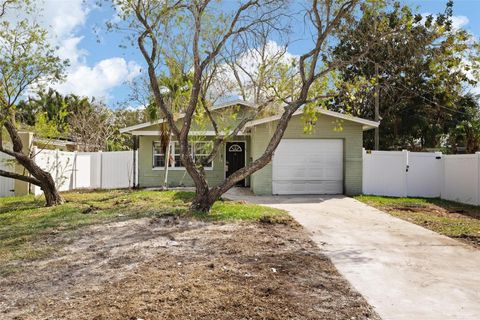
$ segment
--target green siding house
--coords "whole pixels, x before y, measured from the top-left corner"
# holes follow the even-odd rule
[[[304,133],[304,121],[299,110],[292,118],[282,140],[275,153],[272,162],[238,185],[248,187],[257,195],[286,194],[343,194],[352,195],[362,193],[362,153],[363,131],[372,129],[378,126],[377,122],[350,116],[326,110],[319,110],[319,115],[311,133]],[[261,156],[276,127],[279,116],[273,116],[254,120],[248,123],[242,133],[225,144],[211,165],[205,169],[207,179],[210,185],[220,184],[227,176]],[[126,127],[120,131],[132,134],[136,140],[136,149],[134,153],[136,168],[136,183],[138,187],[158,187],[163,185],[165,170],[164,166],[165,158],[160,140],[160,128],[162,120]],[[180,161],[178,144],[172,140],[170,148],[170,166],[168,170],[168,184],[172,187],[190,187],[194,184]],[[206,125],[193,124],[190,132],[192,153],[193,157],[203,157],[208,151],[208,145],[216,133]],[[249,108],[255,108],[251,104],[241,101],[235,101],[215,107],[212,111],[217,122],[240,121]]]

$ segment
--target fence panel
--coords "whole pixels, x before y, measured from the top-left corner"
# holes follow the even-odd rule
[[[450,155],[444,156],[444,180],[442,194],[442,198],[449,200],[476,205],[480,205],[479,190],[479,173],[480,154],[473,155]]]
[[[36,163],[43,169],[49,172],[55,180],[57,187],[61,191],[65,191],[85,188],[89,189],[100,188],[106,189],[119,188],[127,188],[133,186],[133,155],[131,151],[109,152],[64,152],[53,150],[43,150],[35,156]],[[34,186],[34,194],[38,195],[42,193],[40,187]]]
[[[3,197],[14,196],[15,180],[13,179],[7,178],[0,176],[0,197]],[[12,160],[13,158],[3,153],[0,153],[0,169],[3,170],[7,171],[12,172],[15,170],[14,162]]]
[[[72,189],[92,188],[92,181],[91,177],[92,167],[92,155],[87,154],[77,153],[75,159],[75,165],[73,179],[74,182],[71,188]]]
[[[127,188],[133,186],[133,156],[132,151],[121,151],[117,152],[103,152],[101,155],[101,188],[107,189],[116,188]]]
[[[435,153],[384,151],[375,151],[368,153],[364,151],[363,158],[363,194],[390,196],[401,196],[435,198],[439,197],[443,199],[474,205],[480,205],[480,153],[467,155],[443,155],[439,152]]]
[[[418,197],[435,198],[441,196],[442,186],[443,181],[442,176],[443,165],[441,153],[408,152],[408,161],[407,184],[407,195],[410,197]]]
[[[363,193],[366,194],[376,195],[395,196],[403,197],[407,195],[406,177],[407,153],[400,151],[399,152],[393,151],[372,151],[368,153],[364,151],[363,156]]]
[[[66,152],[55,150],[39,150],[35,147],[32,152],[35,156],[35,161],[38,166],[51,174],[59,191],[69,191],[73,186],[73,178],[75,157],[73,152]],[[37,186],[33,186],[33,193],[38,196],[44,192]]]

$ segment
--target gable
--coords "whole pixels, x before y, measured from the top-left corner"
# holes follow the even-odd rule
[[[233,126],[239,122],[243,118],[250,108],[255,108],[255,106],[247,102],[238,100],[229,102],[213,107],[210,111],[217,122],[220,128],[224,128],[228,126]],[[131,133],[135,135],[141,135],[142,132],[160,132],[161,125],[164,121],[163,118],[155,121],[151,121],[128,127],[120,129],[120,133]],[[195,118],[192,122],[192,131],[210,131],[214,129],[209,120],[203,119],[195,121]],[[184,114],[179,114],[177,120],[177,127],[180,128],[183,124],[181,122]]]

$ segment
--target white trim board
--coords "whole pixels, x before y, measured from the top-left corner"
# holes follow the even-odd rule
[[[319,108],[317,111],[324,115],[330,116],[341,119],[358,123],[363,124],[363,129],[364,131],[379,127],[377,126],[381,123],[361,118],[343,114],[333,111],[322,109]],[[278,120],[281,118],[281,115],[277,115],[268,117],[252,121],[246,124],[245,128],[253,127],[262,124]],[[298,115],[303,114],[303,110],[298,110],[292,115]]]
[[[129,132],[133,135],[140,136],[159,136],[162,134],[158,131],[143,131],[139,130],[141,131],[135,131]],[[190,131],[188,136],[217,136],[217,134],[213,131]],[[245,135],[250,135],[247,133],[240,132],[236,135],[240,136]]]

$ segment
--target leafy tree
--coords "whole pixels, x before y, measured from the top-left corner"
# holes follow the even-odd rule
[[[124,109],[112,110],[102,103],[92,98],[82,97],[73,94],[63,95],[51,89],[47,91],[38,91],[35,95],[19,102],[17,107],[18,111],[16,117],[19,124],[30,130],[34,131],[36,136],[40,136],[47,139],[54,138],[70,139],[78,143],[80,151],[94,151],[103,150],[108,151],[127,150],[132,148],[130,137],[119,132],[120,129],[146,120],[146,111]]]
[[[459,107],[455,115],[455,119],[451,119],[453,123],[447,135],[448,141],[448,145],[447,152],[456,153],[474,153],[480,151],[480,108],[479,97],[469,94],[462,98],[459,103]]]
[[[332,102],[332,107],[339,111],[346,112],[365,118],[374,118],[375,87],[379,87],[380,115],[382,119],[380,126],[381,139],[380,144],[381,149],[420,149],[439,146],[441,136],[449,131],[448,124],[456,115],[455,111],[466,87],[475,85],[478,81],[479,61],[478,43],[465,30],[452,28],[453,2],[448,1],[445,12],[435,16],[431,15],[425,17],[412,11],[409,7],[396,2],[390,6],[378,4],[372,7],[365,7],[363,17],[355,28],[345,33],[336,48],[335,54],[341,57],[356,54],[367,46],[372,47],[363,58],[355,63],[340,69],[340,93]],[[366,135],[365,145],[369,148],[373,148],[373,135]],[[349,95],[352,84],[357,91],[353,100]]]
[[[295,8],[302,11],[297,17],[293,17],[287,1],[271,0],[260,0],[239,1],[237,6],[230,2],[227,7],[224,1],[194,0],[189,1],[117,0],[115,4],[120,17],[111,27],[117,30],[128,30],[128,37],[139,49],[146,62],[150,91],[157,106],[179,144],[181,160],[196,187],[196,196],[192,203],[192,209],[207,212],[218,198],[237,183],[269,163],[293,114],[302,107],[311,111],[330,93],[331,74],[341,66],[351,63],[360,58],[364,51],[344,59],[331,55],[333,46],[338,40],[339,31],[349,30],[358,16],[356,9],[360,3],[367,4],[371,1],[349,0],[320,0],[306,1]],[[258,38],[268,26],[281,38],[286,35],[289,23],[304,14],[305,28],[311,34],[313,42],[312,47],[299,57],[296,63],[286,68],[284,63],[271,63],[269,74],[275,74],[275,83],[258,81],[262,94],[258,94],[258,107],[242,118],[238,124],[221,127],[211,113],[213,102],[221,98],[213,85],[222,81],[224,62],[241,56],[247,49],[257,47],[261,42]],[[209,186],[203,168],[214,159],[225,142],[239,134],[250,121],[272,103],[277,103],[280,116],[272,137],[262,155],[257,159],[231,175],[216,187]],[[188,97],[183,101],[181,109],[184,114],[179,125],[175,112],[165,99],[159,77],[163,73],[168,72],[167,64],[171,58],[179,63],[184,74],[192,74]],[[196,161],[189,151],[189,133],[193,122],[200,118],[212,126],[216,133],[210,155]],[[238,68],[242,64],[230,63],[230,67]]]
[[[149,119],[148,115],[147,110],[141,108],[137,109],[125,108],[120,108],[122,109],[112,110],[113,120],[114,133],[107,142],[107,151],[120,151],[131,150],[133,146],[132,140],[130,135],[126,133],[120,133],[120,129],[138,124],[139,123],[145,122]]]
[[[52,83],[62,79],[62,73],[66,63],[57,57],[54,49],[48,44],[46,31],[37,24],[27,19],[23,19],[13,22],[5,18],[6,10],[22,10],[28,14],[33,10],[28,1],[17,1],[7,0],[0,3],[1,12],[0,23],[0,70],[0,125],[5,128],[13,148],[9,148],[3,142],[3,131],[0,132],[0,151],[11,156],[28,171],[30,175],[24,175],[17,173],[0,170],[0,175],[10,178],[17,179],[37,185],[43,190],[46,200],[46,205],[51,206],[61,203],[62,199],[57,190],[53,179],[49,173],[41,169],[30,156],[24,152],[24,147],[19,134],[16,120],[19,107],[17,103],[20,97],[25,94],[27,89],[47,83]]]

